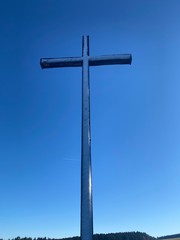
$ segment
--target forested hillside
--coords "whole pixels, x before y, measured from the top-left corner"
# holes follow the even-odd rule
[[[94,234],[93,239],[94,240],[154,240],[157,238],[152,237],[145,233],[137,232],[125,232],[123,233],[118,233],[100,234]],[[80,237],[60,238],[62,239],[48,238],[44,237],[44,238],[39,237],[35,238],[27,237],[17,237],[13,239],[10,240],[80,240]]]

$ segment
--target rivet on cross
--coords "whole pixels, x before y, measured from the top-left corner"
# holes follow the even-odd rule
[[[132,60],[132,56],[129,54],[122,54],[106,55],[93,57],[89,56],[89,36],[83,36],[82,41],[83,48],[82,57],[53,58],[43,58],[39,61],[42,68],[48,68],[71,67],[82,67],[82,135],[81,158],[81,240],[92,240],[93,236],[93,217],[92,194],[92,178],[91,155],[91,147],[90,124],[90,99],[89,76],[89,66],[109,65],[120,64],[131,64]]]

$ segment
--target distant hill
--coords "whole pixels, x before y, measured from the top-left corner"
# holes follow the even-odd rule
[[[159,237],[157,238],[159,239],[167,239],[180,238],[180,234],[172,234],[174,235],[170,235]]]
[[[93,236],[93,240],[164,240],[162,239],[169,240],[180,240],[180,233],[178,234],[168,235],[156,238],[149,235],[145,233],[139,232],[119,232],[121,233],[117,233],[99,234],[94,234]],[[27,237],[20,238],[22,237],[18,237],[8,240],[80,240],[80,237],[76,236],[77,237],[61,238],[50,238],[42,237],[44,238],[39,237],[35,238]],[[3,240],[1,237],[0,240]]]
[[[96,234],[93,236],[93,240],[154,240],[157,238],[152,237],[145,233],[137,232],[124,232],[122,233],[117,233],[101,234]]]
[[[93,236],[93,240],[157,240],[157,238],[152,237],[145,233],[137,232],[124,232],[122,233],[117,233],[99,234],[94,234]],[[57,239],[51,238],[42,238],[38,237],[38,238],[25,237],[23,238],[17,237],[11,240],[80,240],[80,237],[73,237]]]

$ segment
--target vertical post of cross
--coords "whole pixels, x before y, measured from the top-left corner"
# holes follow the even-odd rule
[[[82,39],[83,43],[82,56],[83,60],[82,69],[82,136],[81,159],[81,240],[92,240],[93,236],[93,215],[92,192],[92,177],[91,154],[91,146],[90,123],[90,93],[89,70],[89,36],[83,36]]]

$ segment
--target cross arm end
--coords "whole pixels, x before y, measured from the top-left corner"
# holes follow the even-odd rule
[[[81,57],[66,57],[64,58],[41,58],[40,61],[40,65],[42,69],[47,68],[51,68],[68,67],[77,67],[82,66],[82,63],[83,61]]]
[[[108,65],[121,64],[131,64],[132,62],[132,55],[130,54],[115,54],[111,55],[106,55],[94,57],[90,57],[89,62],[90,66]]]

